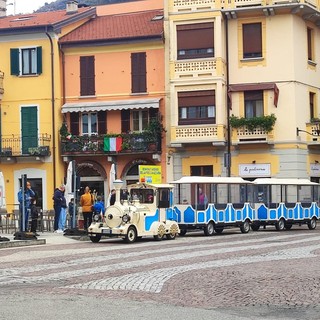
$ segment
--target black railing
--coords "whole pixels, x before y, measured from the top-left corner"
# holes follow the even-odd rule
[[[13,134],[11,135],[1,135],[0,155],[1,157],[20,156],[50,156],[50,149],[51,135],[47,134],[40,134],[38,138],[33,140],[33,138],[29,138],[18,135]],[[34,143],[31,142],[34,141]]]
[[[106,154],[138,153],[149,152],[157,153],[161,152],[161,139],[157,139],[157,137],[143,133],[133,133],[131,134],[107,135],[76,136],[72,135],[65,137],[61,137],[61,151],[62,155],[91,154],[101,155]]]

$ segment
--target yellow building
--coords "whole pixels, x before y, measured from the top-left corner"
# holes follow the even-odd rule
[[[320,73],[318,69],[320,44],[320,24],[318,3],[312,0],[299,2],[277,1],[266,2],[262,0],[219,2],[212,0],[187,1],[165,0],[165,25],[166,41],[167,75],[166,81],[168,96],[170,132],[168,147],[168,180],[178,178],[182,175],[240,176],[250,179],[258,177],[291,177],[319,179],[320,173],[319,159],[320,132],[316,120],[320,119],[319,100]]]
[[[59,130],[62,120],[60,108],[62,95],[60,55],[58,43],[59,38],[96,15],[95,8],[78,8],[77,3],[72,1],[68,3],[67,10],[34,14],[9,16],[0,18],[0,69],[3,73],[3,92],[1,102],[1,114],[0,129],[1,139],[0,168],[4,176],[6,191],[7,210],[10,211],[17,208],[17,194],[20,187],[21,177],[24,173],[39,196],[38,205],[45,209],[53,208],[52,195],[55,187],[63,182],[65,174],[59,148]]]

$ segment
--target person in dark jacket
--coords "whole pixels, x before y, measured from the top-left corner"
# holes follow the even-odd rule
[[[36,198],[32,198],[31,201],[30,211],[31,213],[31,232],[32,232],[37,236],[39,236],[36,231],[37,231],[37,225],[39,214],[38,210],[36,206]]]
[[[56,232],[58,231],[60,215],[62,207],[65,201],[64,194],[65,189],[65,185],[61,184],[58,188],[55,189],[53,197],[54,205],[55,216],[54,219],[54,232]]]

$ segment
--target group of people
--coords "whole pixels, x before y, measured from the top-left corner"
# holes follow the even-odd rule
[[[39,213],[36,205],[37,199],[36,192],[31,187],[31,183],[27,181],[23,196],[22,187],[18,193],[18,196],[21,219],[20,221],[24,221],[24,225],[21,225],[20,231],[30,231],[36,234],[37,224]],[[74,207],[75,205],[73,197],[68,204],[65,195],[65,185],[61,184],[58,188],[55,189],[52,199],[55,213],[54,218],[54,232],[59,233],[63,233],[66,227],[67,213],[70,215],[70,225],[75,227],[75,220]],[[87,186],[80,198],[79,204],[82,209],[85,231],[89,227],[92,222],[92,217],[93,213],[99,213],[104,215],[105,207],[101,196],[96,196],[90,192],[90,188]],[[113,189],[110,196],[110,205],[115,204],[115,190]],[[31,215],[31,224],[29,230],[29,212]],[[24,209],[24,220],[22,220],[23,214],[23,207]]]

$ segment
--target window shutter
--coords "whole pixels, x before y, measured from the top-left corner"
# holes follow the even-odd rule
[[[11,48],[10,51],[10,57],[11,71],[11,75],[18,75],[20,74],[19,65],[19,49]]]
[[[128,133],[126,132],[130,131],[130,110],[121,110],[121,132],[124,133]]]
[[[177,46],[178,50],[197,49],[210,48],[214,48],[214,27],[213,23],[204,23],[200,24],[194,24],[177,26]]]
[[[182,92],[178,93],[178,103],[179,107],[183,107],[202,106],[215,106],[215,91],[213,90],[207,90],[205,91],[184,92]]]
[[[255,57],[262,56],[262,38],[261,23],[254,23],[250,24],[244,24],[243,27],[243,52],[244,58],[249,57]]]
[[[146,77],[146,54],[147,53],[144,52],[140,53],[132,53],[131,56],[131,65],[132,85],[132,93],[143,93],[147,92]]]
[[[80,57],[80,95],[82,96],[95,95],[95,75],[94,60],[94,56],[83,56],[85,57]]]
[[[106,118],[107,114],[106,111],[100,111],[97,113],[98,119],[98,134],[106,134],[107,132],[107,125]]]
[[[21,110],[21,122],[22,144],[22,152],[23,154],[27,154],[29,153],[28,149],[32,147],[38,147],[38,114],[37,107],[22,107]]]
[[[74,135],[79,135],[79,113],[70,113],[70,128],[71,132],[70,133]]]
[[[37,74],[42,74],[42,47],[37,47]]]

